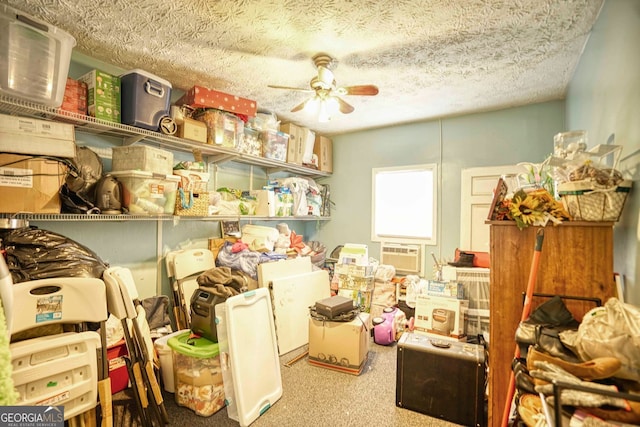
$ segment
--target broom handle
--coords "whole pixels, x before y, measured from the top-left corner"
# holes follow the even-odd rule
[[[525,320],[529,317],[531,311],[532,299],[539,266],[542,247],[544,236],[544,232],[542,228],[537,230],[536,238],[536,242],[530,271],[521,318],[521,322]],[[501,427],[507,427],[511,410],[511,406],[515,391],[515,373],[511,370],[508,390],[502,417]],[[514,358],[520,358],[520,350],[518,345],[516,342],[514,354]]]

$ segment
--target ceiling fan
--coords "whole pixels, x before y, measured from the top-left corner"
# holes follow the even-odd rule
[[[310,82],[310,88],[302,88],[274,85],[268,85],[272,88],[292,90],[311,93],[315,93],[312,97],[294,107],[290,112],[296,112],[305,109],[317,109],[319,112],[319,117],[320,121],[325,121],[329,119],[332,113],[339,111],[344,114],[348,114],[354,111],[354,107],[339,97],[347,95],[373,96],[377,95],[379,91],[377,86],[373,85],[337,86],[333,71],[337,67],[338,61],[325,53],[318,53],[312,57],[313,62],[318,71],[317,76],[313,77]]]

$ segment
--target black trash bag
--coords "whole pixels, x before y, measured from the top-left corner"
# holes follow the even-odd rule
[[[77,214],[98,213],[96,206],[96,196],[95,192],[96,186],[102,175],[103,169],[102,161],[98,155],[88,147],[77,147],[76,151],[76,155],[70,162],[70,170],[60,191],[61,207],[61,212]]]
[[[2,247],[6,252],[7,263],[14,283],[58,277],[75,277],[102,278],[103,272],[108,266],[96,253],[83,245],[57,233],[33,227],[27,227],[10,230],[0,230],[0,238],[2,242]]]

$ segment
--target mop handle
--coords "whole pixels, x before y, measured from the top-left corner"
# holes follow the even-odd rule
[[[526,320],[530,314],[532,301],[537,274],[544,236],[544,232],[542,228],[537,230],[536,238],[536,242],[526,291],[524,304],[521,317],[521,321]],[[510,375],[509,384],[502,417],[501,427],[507,427],[511,411],[511,407],[515,392],[515,375],[512,369]],[[520,351],[517,342],[515,346],[514,358],[520,358]]]

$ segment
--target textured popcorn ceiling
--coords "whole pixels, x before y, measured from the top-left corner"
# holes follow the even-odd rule
[[[406,122],[508,107],[563,98],[588,36],[604,0],[306,0],[26,0],[0,0],[26,13],[44,20],[72,34],[77,40],[76,51],[126,70],[140,68],[170,81],[174,88],[184,90],[196,84],[256,100],[259,108],[274,111],[281,121],[291,121],[328,134],[333,134]],[[304,112],[290,113],[291,108],[308,98],[308,93],[269,88],[269,84],[307,88],[317,71],[310,58],[318,52],[326,52],[339,61],[334,73],[338,86],[376,84],[380,91],[376,97],[346,96],[342,98],[356,108],[352,114],[334,116],[329,123],[321,123]]]

